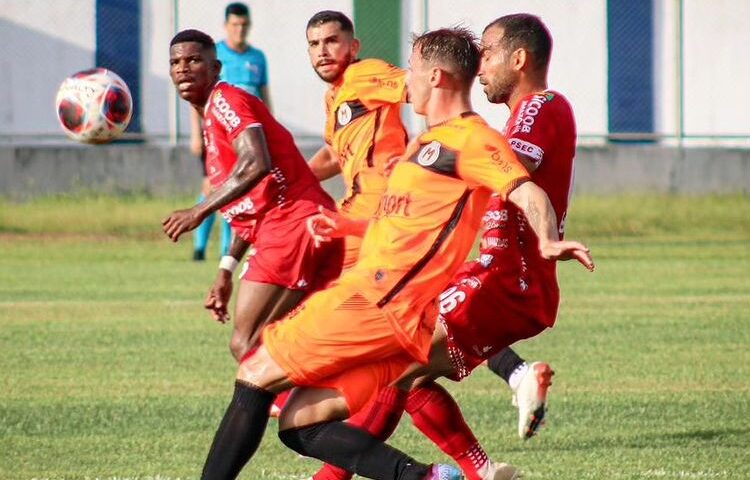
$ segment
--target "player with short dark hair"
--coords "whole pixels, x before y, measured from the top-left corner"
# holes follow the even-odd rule
[[[227,5],[225,9],[225,21],[229,20],[231,15],[249,18],[250,14],[249,8],[246,4],[239,2],[234,2]]]
[[[333,208],[334,202],[323,190],[294,143],[291,134],[275,120],[261,101],[243,90],[218,80],[221,63],[216,58],[215,45],[211,37],[197,30],[185,30],[175,35],[170,44],[170,76],[180,96],[202,115],[208,177],[213,187],[205,201],[189,209],[175,211],[163,221],[163,230],[173,241],[198,226],[207,215],[219,209],[236,233],[228,256],[222,258],[216,280],[210,290],[205,305],[215,319],[223,323],[228,320],[228,305],[232,290],[232,273],[252,242],[255,251],[246,262],[238,292],[231,349],[238,363],[256,343],[260,326],[284,315],[305,296],[339,275],[343,251],[342,242],[325,249],[315,248],[306,227],[306,220],[321,207]]]
[[[416,49],[412,52],[409,94],[416,112],[426,115],[431,128],[409,145],[404,160],[395,165],[375,216],[369,222],[353,220],[334,211],[323,211],[308,222],[316,240],[323,243],[347,235],[364,235],[362,253],[356,264],[327,289],[314,294],[289,316],[264,328],[262,345],[240,364],[233,398],[217,431],[202,477],[216,479],[234,478],[254,453],[264,433],[269,407],[277,393],[298,385],[279,418],[281,440],[292,449],[376,480],[459,479],[461,474],[452,468],[425,465],[386,445],[360,429],[340,421],[359,410],[381,389],[400,377],[411,362],[427,362],[436,318],[435,298],[458,269],[473,245],[484,208],[492,190],[518,204],[529,218],[529,226],[538,234],[540,255],[547,260],[577,259],[588,268],[594,268],[588,249],[578,242],[559,240],[554,212],[544,192],[531,182],[503,136],[489,127],[471,108],[470,90],[463,79],[470,72],[453,70],[453,65],[425,61]],[[465,50],[455,54],[479,56],[479,49],[465,30],[447,29],[441,31],[447,42],[457,36],[467,39]]]

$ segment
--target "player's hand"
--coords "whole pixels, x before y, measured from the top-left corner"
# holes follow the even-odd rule
[[[219,270],[216,280],[209,290],[205,301],[204,306],[210,313],[213,319],[223,324],[229,321],[230,317],[228,312],[228,308],[233,288],[232,278],[231,273],[226,270]]]
[[[386,177],[390,176],[392,172],[395,167],[399,162],[401,160],[401,156],[394,156],[387,161],[385,166],[384,169],[384,173]]]
[[[550,242],[540,248],[542,257],[549,260],[554,260],[563,261],[575,259],[590,271],[594,271],[595,267],[594,262],[588,247],[581,243],[576,241],[563,240],[559,241]]]
[[[319,213],[311,216],[307,220],[307,228],[314,241],[316,247],[318,247],[324,242],[329,242],[333,238],[338,238],[347,235],[343,230],[346,219],[336,211],[328,210],[319,205]]]
[[[174,242],[177,242],[180,236],[184,233],[191,231],[199,226],[203,219],[197,213],[192,207],[191,209],[178,210],[173,212],[167,218],[162,221],[163,230],[168,237]]]

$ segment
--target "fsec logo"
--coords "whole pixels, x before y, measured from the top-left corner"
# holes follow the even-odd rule
[[[441,145],[438,141],[434,141],[422,147],[419,153],[417,159],[417,163],[422,166],[426,167],[431,165],[435,163],[440,155]]]

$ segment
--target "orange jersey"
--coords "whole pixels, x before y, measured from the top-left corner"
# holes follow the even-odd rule
[[[394,169],[364,238],[360,258],[356,265],[340,279],[340,283],[347,284],[385,312],[398,340],[410,354],[419,360],[426,361],[435,320],[434,314],[421,319],[419,313],[437,297],[466,258],[475,240],[487,202],[492,191],[498,192],[503,198],[519,184],[529,179],[528,173],[508,146],[507,140],[476,114],[468,113],[429,129],[409,145],[403,159]]]
[[[406,100],[405,71],[381,60],[365,59],[351,64],[346,70],[340,82],[334,85],[326,94],[326,108],[327,118],[325,134],[325,141],[337,155],[347,190],[346,197],[340,202],[340,209],[355,218],[368,219],[373,215],[387,184],[385,168],[391,158],[403,155],[408,137],[400,117],[400,104]]]

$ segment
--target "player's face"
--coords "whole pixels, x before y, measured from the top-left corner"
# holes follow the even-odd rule
[[[227,43],[234,48],[240,47],[245,45],[249,31],[250,25],[249,17],[230,14],[225,23],[225,30],[227,38]]]
[[[492,27],[483,34],[481,44],[481,62],[478,74],[480,83],[484,86],[484,91],[490,103],[507,103],[518,81],[518,72],[512,68],[511,55],[503,41],[504,31],[501,27]]]
[[[170,76],[181,98],[195,105],[200,106],[204,105],[217,78],[220,70],[220,64],[212,53],[206,50],[198,42],[185,42],[173,45],[170,49]]]
[[[348,32],[342,31],[340,23],[336,21],[331,21],[318,26],[311,27],[307,30],[308,52],[312,67],[321,79],[329,83],[333,83],[339,80],[348,66],[355,60],[359,51],[359,41]]]
[[[431,89],[431,85],[429,80],[431,68],[429,64],[425,62],[418,50],[414,47],[409,60],[409,69],[407,81],[407,89],[409,100],[417,114],[425,115],[427,110],[426,106],[430,97]]]

